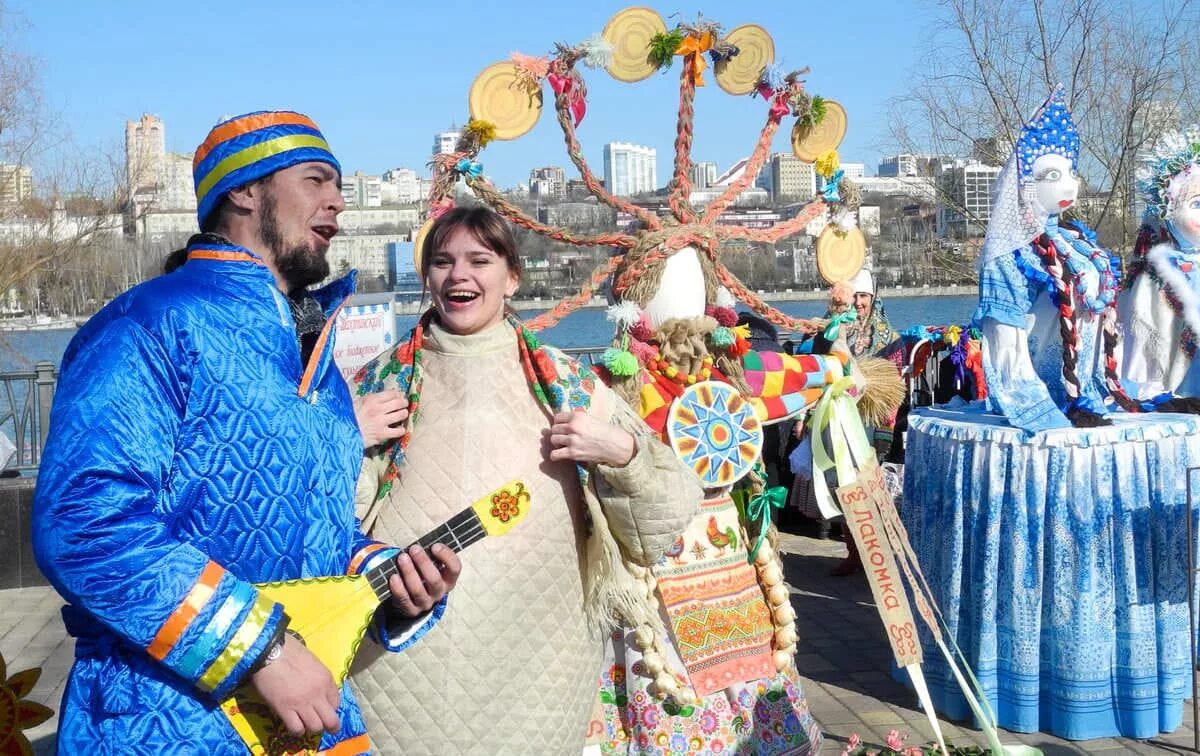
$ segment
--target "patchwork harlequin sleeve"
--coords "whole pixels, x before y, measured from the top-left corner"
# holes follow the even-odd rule
[[[163,510],[164,491],[170,479],[178,434],[186,406],[188,374],[153,334],[130,318],[116,318],[64,362],[55,399],[48,442],[39,475],[34,514],[34,547],[39,567],[68,602],[214,699],[225,698],[246,674],[284,619],[282,607],[172,532]]]

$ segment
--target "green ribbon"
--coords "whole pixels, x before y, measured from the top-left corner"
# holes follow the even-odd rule
[[[834,341],[838,338],[840,331],[840,327],[845,324],[853,323],[857,318],[857,313],[852,310],[834,316],[830,319],[823,332],[824,338],[829,341]]]
[[[760,548],[766,537],[771,521],[771,508],[781,509],[785,506],[788,494],[787,488],[780,486],[765,489],[761,494],[750,498],[746,509],[747,517],[750,521],[759,521],[759,532],[753,547],[748,551],[748,563],[753,564]]]

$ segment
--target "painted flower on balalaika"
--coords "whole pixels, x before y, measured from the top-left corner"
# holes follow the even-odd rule
[[[516,494],[503,489],[491,497],[491,504],[490,515],[504,524],[521,515],[521,507],[528,504],[530,497],[523,484],[518,482]]]
[[[53,711],[46,706],[26,699],[42,673],[40,668],[27,669],[6,678],[6,662],[0,654],[0,754],[7,756],[32,756],[33,752],[31,744],[23,731],[43,723],[53,715]]]

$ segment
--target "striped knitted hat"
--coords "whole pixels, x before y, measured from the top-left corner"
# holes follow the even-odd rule
[[[315,123],[306,116],[290,111],[260,111],[228,119],[215,126],[197,149],[193,161],[193,175],[198,206],[197,211],[199,223],[203,226],[206,218],[217,206],[224,195],[234,189],[296,164],[313,161],[328,163],[341,174],[341,168]]]

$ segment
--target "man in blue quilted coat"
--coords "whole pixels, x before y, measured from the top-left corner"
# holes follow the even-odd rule
[[[313,121],[295,112],[257,112],[216,125],[194,156],[200,234],[189,240],[186,261],[173,272],[134,287],[104,308],[79,331],[64,355],[35,501],[34,546],[40,567],[69,604],[62,610],[68,632],[76,638],[76,657],[62,705],[58,746],[65,753],[246,753],[246,748],[216,705],[240,685],[253,685],[291,734],[322,733],[321,752],[353,755],[369,750],[362,720],[348,688],[337,689],[328,670],[286,631],[287,613],[254,587],[254,583],[362,571],[398,553],[357,533],[352,494],[364,450],[349,393],[332,359],[334,320],[353,287],[353,274],[310,293],[307,287],[328,276],[326,254],[342,208],[340,167]],[[400,560],[403,580],[392,579],[393,601],[379,613],[383,620],[420,617],[452,586],[460,566],[451,551],[435,546],[436,563],[420,550]],[[415,638],[431,620],[428,616],[408,628]]]

